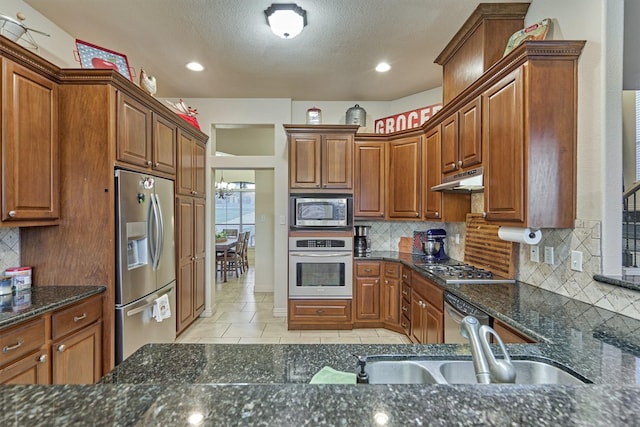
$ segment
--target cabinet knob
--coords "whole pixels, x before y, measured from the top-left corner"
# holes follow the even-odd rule
[[[455,169],[456,167],[455,161],[454,163],[453,161],[450,165],[451,167]]]
[[[389,281],[387,280],[384,281],[385,284],[389,284]]]
[[[487,214],[486,212],[482,212],[482,217],[485,218],[486,218]]]
[[[42,363],[46,362],[47,358],[47,356],[48,355],[44,354],[42,355],[38,358],[38,360],[41,364]]]
[[[198,193],[197,192],[192,190],[190,193],[193,195],[197,195]]]
[[[57,351],[60,352],[64,352],[66,349],[66,345],[62,344],[58,346]]]
[[[153,163],[149,160],[146,162],[147,166],[151,166],[152,164]]]
[[[155,166],[156,168],[160,166],[160,164],[159,163],[155,163]]]
[[[382,218],[384,216],[384,212],[381,212],[380,215]]]
[[[11,218],[14,218],[16,215],[16,211],[12,211],[14,210],[8,212],[8,216]]]
[[[436,211],[435,214],[436,217],[439,217],[440,215],[438,211]]]
[[[407,327],[407,324],[404,322],[402,322],[401,325],[404,329],[405,328]]]
[[[415,215],[415,217],[419,217],[419,212],[416,212]]]
[[[461,160],[459,160],[458,163],[459,166],[462,166],[463,165],[463,161]]]

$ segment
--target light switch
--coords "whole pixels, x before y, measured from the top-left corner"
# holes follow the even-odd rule
[[[547,264],[554,265],[554,249],[553,247],[545,246],[544,249],[544,262]]]
[[[280,224],[281,225],[286,225],[286,217],[285,215],[281,215],[279,216]]]
[[[532,245],[530,248],[530,261],[532,262],[539,263],[540,261],[539,246],[535,245]]]
[[[579,251],[572,251],[571,254],[571,269],[575,271],[583,271],[583,253]]]

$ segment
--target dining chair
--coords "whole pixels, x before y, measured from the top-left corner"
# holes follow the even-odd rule
[[[244,271],[247,271],[249,267],[248,256],[248,249],[249,245],[250,231],[245,232],[242,254],[242,263]]]
[[[222,231],[224,232],[227,237],[237,238],[238,236],[238,229],[223,229]]]

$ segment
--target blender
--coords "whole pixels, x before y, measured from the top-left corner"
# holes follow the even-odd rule
[[[446,237],[446,231],[443,229],[429,229],[426,233],[426,242],[422,242],[422,249],[425,255],[426,262],[436,262],[448,260],[449,258],[445,252],[444,247],[444,241]]]

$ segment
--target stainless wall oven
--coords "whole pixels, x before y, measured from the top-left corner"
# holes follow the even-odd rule
[[[353,237],[325,237],[321,238],[307,237],[289,237],[289,297],[294,299],[309,298],[327,299],[334,298],[351,299],[352,293]]]

